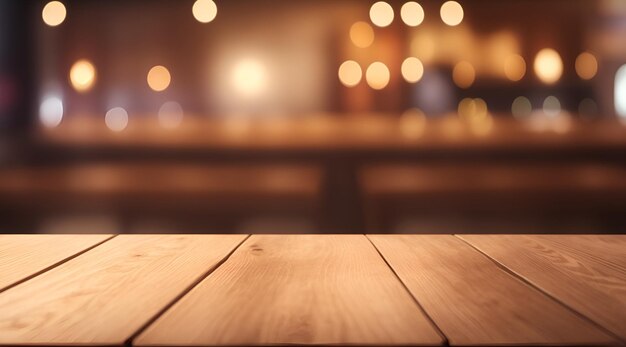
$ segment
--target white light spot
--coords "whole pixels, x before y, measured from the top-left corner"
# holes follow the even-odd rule
[[[57,97],[48,97],[41,103],[39,113],[40,120],[43,125],[50,128],[58,126],[61,122],[63,118],[64,109],[63,104],[61,99]]]
[[[107,127],[111,130],[117,132],[121,132],[127,127],[128,123],[128,114],[126,110],[120,107],[116,107],[108,111],[105,116],[105,122]]]
[[[179,103],[171,101],[163,104],[159,110],[158,115],[159,122],[163,128],[170,129],[176,128],[181,124],[184,114],[182,107]]]

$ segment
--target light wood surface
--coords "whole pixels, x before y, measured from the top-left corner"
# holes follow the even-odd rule
[[[134,345],[177,345],[317,344],[438,345],[442,339],[405,289],[386,265],[374,248],[363,235],[271,235],[251,237],[220,267],[169,310],[134,341]]]
[[[371,235],[369,237],[418,301],[441,329],[452,345],[551,344],[577,345],[586,343],[596,345],[616,343],[613,339],[591,323],[501,269],[493,262],[454,236],[446,235]]]
[[[126,235],[117,237],[39,276],[0,294],[0,345],[29,345],[36,344],[59,345],[121,345],[144,325],[200,279],[234,249],[246,237],[239,235],[200,235],[196,236],[180,235],[140,236]]]
[[[538,236],[515,235],[466,235],[461,237],[497,261],[572,308],[612,331],[626,341],[626,235],[601,236],[555,235]]]
[[[11,286],[51,267],[113,236],[111,235],[0,235],[0,292]]]

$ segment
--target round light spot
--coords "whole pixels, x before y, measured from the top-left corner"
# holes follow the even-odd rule
[[[456,26],[460,24],[463,20],[464,16],[464,11],[462,6],[458,2],[454,1],[447,1],[441,6],[440,11],[441,18],[444,23],[449,26]]]
[[[584,117],[589,118],[596,116],[599,114],[599,109],[597,104],[594,100],[589,98],[584,98],[579,104],[578,110],[580,115]]]
[[[79,60],[71,67],[69,76],[70,82],[75,90],[79,92],[85,92],[91,89],[95,83],[96,77],[96,72],[95,68],[92,63],[87,60]]]
[[[149,70],[147,77],[147,82],[150,88],[155,91],[159,92],[163,91],[169,87],[171,80],[171,76],[167,68],[159,65],[154,67]]]
[[[399,124],[401,133],[405,138],[413,140],[417,139],[423,136],[425,132],[427,121],[425,114],[419,109],[415,108],[405,111],[401,116]]]
[[[64,22],[67,13],[65,7],[63,3],[59,1],[52,1],[47,3],[44,7],[42,11],[42,18],[45,24],[52,27],[57,26]]]
[[[172,129],[178,127],[181,123],[183,119],[184,113],[181,105],[176,102],[170,101],[163,104],[160,108],[158,114],[158,118],[160,125],[164,128],[168,129]]]
[[[517,54],[513,54],[508,57],[505,62],[504,69],[505,74],[508,79],[515,82],[521,80],[525,76],[526,72],[526,63],[523,57]]]
[[[108,111],[105,116],[105,123],[108,128],[113,131],[117,132],[121,132],[127,127],[128,123],[128,114],[126,110],[120,107],[116,107]]]
[[[560,114],[562,109],[561,108],[561,104],[559,100],[554,96],[549,96],[544,100],[543,105],[543,110],[546,115],[551,116],[556,116]]]
[[[563,71],[563,63],[561,57],[555,50],[548,48],[540,50],[537,55],[534,62],[534,70],[538,78],[543,82],[547,84],[553,84],[561,78]]]
[[[44,126],[52,128],[58,126],[61,122],[63,118],[64,109],[63,104],[61,99],[57,97],[48,97],[41,103],[39,111],[39,117],[41,122]]]
[[[244,96],[249,97],[256,96],[263,92],[266,87],[267,82],[266,69],[262,63],[256,60],[250,59],[246,59],[238,62],[234,67],[232,74],[232,84],[235,90]]]
[[[338,71],[338,76],[341,83],[347,87],[353,87],[359,84],[362,78],[362,70],[360,66],[356,61],[349,60],[341,64]]]
[[[529,99],[523,96],[519,96],[513,101],[511,109],[513,115],[517,118],[522,118],[530,116],[532,112],[532,105]]]
[[[585,80],[589,80],[593,78],[597,74],[598,68],[598,62],[595,56],[588,52],[582,52],[577,58],[575,62],[575,68],[578,75],[581,79]]]
[[[366,72],[366,78],[368,85],[372,88],[376,90],[380,90],[385,88],[388,84],[390,80],[390,74],[389,70],[386,65],[381,62],[373,62],[368,68]]]
[[[192,8],[193,17],[198,21],[202,23],[208,23],[212,21],[216,18],[217,14],[217,7],[214,1],[210,0],[196,0]]]
[[[424,72],[424,68],[422,62],[418,59],[414,57],[409,57],[403,61],[401,68],[401,72],[403,77],[407,82],[411,83],[415,83],[421,80],[423,76]]]
[[[394,12],[392,6],[387,3],[388,2],[380,1],[375,3],[371,6],[369,14],[370,14],[370,19],[375,26],[382,27],[386,27],[390,25],[393,21],[394,17]]]
[[[422,7],[419,3],[411,1],[404,4],[401,9],[401,17],[404,23],[409,26],[414,27],[419,26],[423,22],[425,15],[424,11]]]
[[[471,87],[475,80],[475,71],[473,66],[468,62],[460,62],[454,67],[453,72],[453,80],[456,85],[461,88],[465,89]]]
[[[359,21],[353,24],[350,29],[350,36],[352,43],[356,46],[360,48],[366,48],[372,45],[373,41],[374,43],[375,36],[373,28],[366,22]]]
[[[617,72],[615,77],[614,92],[614,97],[615,109],[617,114],[622,121],[626,122],[626,64],[620,67]]]

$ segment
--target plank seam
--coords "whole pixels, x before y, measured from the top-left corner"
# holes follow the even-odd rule
[[[437,325],[433,318],[431,317],[413,294],[408,287],[385,257],[375,244],[369,237],[367,234],[363,234],[368,241],[373,247],[381,258],[397,279],[405,290],[413,300],[414,302],[430,323],[435,330],[440,336],[443,340],[442,342],[442,346],[449,346],[449,341],[447,337],[443,332],[441,328]]]
[[[495,264],[500,270],[504,272],[528,286],[534,289],[540,293],[546,296],[578,317],[587,322],[609,336],[613,338],[622,345],[626,345],[626,341],[611,331],[587,316],[575,309],[571,307],[564,302],[540,287],[538,284],[535,284],[529,279],[509,268],[504,264],[488,255],[488,254],[472,244],[471,242],[463,238],[462,235],[453,234],[453,236],[460,240]]]
[[[204,273],[199,276],[199,277],[167,304],[158,312],[152,317],[124,342],[123,346],[129,347],[133,346],[133,341],[170,309],[192,290],[202,282],[223,264],[240,248],[242,244],[249,239],[253,235],[249,234],[244,238],[225,256],[218,262],[212,266]]]
[[[6,291],[30,280],[45,273],[76,258],[81,255],[86,253],[118,236],[119,235],[115,234],[82,250],[51,265],[30,275],[7,286],[3,288],[0,288],[0,294]]]

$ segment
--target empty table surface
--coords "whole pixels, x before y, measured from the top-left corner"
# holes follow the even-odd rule
[[[153,346],[209,346],[305,344],[310,345],[418,345],[422,346],[531,345],[626,345],[626,235],[207,235],[0,235],[0,345]]]

